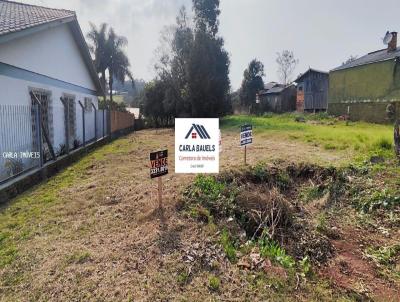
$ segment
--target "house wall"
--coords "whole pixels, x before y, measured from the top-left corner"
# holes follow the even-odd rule
[[[305,74],[303,81],[298,85],[303,87],[303,91],[302,95],[304,102],[303,101],[304,111],[322,111],[327,109],[328,97],[329,75],[317,72],[309,72],[306,76]]]
[[[91,98],[92,101],[96,108],[98,108],[98,100],[96,96],[69,89],[57,87],[50,85],[18,79],[0,75],[0,105],[13,105],[16,109],[18,105],[22,107],[29,107],[31,104],[30,89],[41,89],[50,92],[50,101],[52,109],[53,131],[53,145],[56,152],[61,144],[65,144],[65,114],[64,107],[60,99],[65,94],[71,95],[75,96],[75,102],[76,110],[75,114],[76,128],[76,139],[83,143],[83,134],[82,111],[78,101],[82,101],[83,106],[85,97]],[[90,112],[85,112],[85,140],[88,141],[95,138],[95,129],[94,124],[95,116],[94,109]],[[32,132],[23,134],[17,139],[28,141],[32,141]],[[5,125],[8,129],[8,133],[12,135],[13,125]],[[0,150],[1,151],[14,151],[12,150]],[[15,150],[18,151],[28,151],[26,150]],[[102,117],[98,116],[98,120]]]
[[[45,30],[0,44],[0,62],[43,75],[62,81],[80,86],[95,91],[96,89],[76,42],[67,24],[62,25]]]
[[[350,120],[361,120],[380,123],[388,122],[386,114],[386,108],[390,102],[400,102],[400,64],[392,60],[360,66],[343,70],[335,71],[331,72],[329,78],[328,112],[333,115],[345,115],[349,111]]]
[[[261,112],[277,112],[275,113],[291,112],[296,110],[296,99],[297,91],[296,87],[292,86],[287,88],[280,93],[269,94],[265,94],[260,97],[260,108]]]

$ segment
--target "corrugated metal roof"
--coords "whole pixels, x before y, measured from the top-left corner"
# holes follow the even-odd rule
[[[267,90],[268,90],[276,86],[276,85],[280,85],[276,82],[268,82],[270,83],[266,83],[264,86],[264,89]]]
[[[0,0],[0,36],[16,32],[36,26],[55,21],[71,17],[75,17],[75,12],[69,10],[48,8],[32,5],[14,2],[10,1]]]
[[[378,62],[394,59],[397,57],[400,57],[400,47],[399,47],[394,51],[390,51],[389,53],[387,49],[384,49],[380,50],[373,52],[372,52],[353,61],[338,67],[332,70],[332,71],[336,71],[364,65],[373,63]]]
[[[278,86],[274,87],[267,91],[265,94],[273,94],[282,92],[285,88],[284,86]]]

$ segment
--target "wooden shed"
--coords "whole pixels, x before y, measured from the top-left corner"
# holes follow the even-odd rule
[[[308,71],[300,75],[295,81],[297,84],[297,93],[296,110],[298,111],[313,112],[326,111],[328,102],[329,76],[328,72],[321,71],[310,68]]]
[[[278,84],[268,90],[263,91],[259,93],[260,103],[260,108],[261,112],[272,112],[279,113],[295,111],[296,109],[296,86],[292,85],[286,86]]]

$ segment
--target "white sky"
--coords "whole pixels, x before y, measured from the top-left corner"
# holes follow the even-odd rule
[[[220,33],[226,41],[226,48],[231,56],[231,69],[230,76],[233,89],[237,89],[241,83],[243,72],[251,59],[256,58],[264,62],[266,75],[265,81],[277,81],[276,53],[284,49],[293,50],[300,62],[295,71],[295,76],[311,67],[328,71],[338,66],[351,55],[361,55],[385,47],[381,40],[387,30],[400,31],[400,0],[245,0],[221,0]],[[58,8],[63,8],[76,11],[83,33],[88,31],[90,21],[98,25],[103,22],[110,24],[118,34],[126,36],[129,42],[127,51],[135,78],[152,79],[155,74],[152,67],[155,49],[158,45],[159,33],[164,26],[174,23],[179,8],[184,4],[190,9],[191,0],[26,0],[22,2]]]

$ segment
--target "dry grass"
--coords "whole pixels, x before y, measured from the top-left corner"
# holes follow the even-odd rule
[[[0,213],[0,301],[218,301],[311,300],[336,300],[344,296],[324,279],[311,280],[298,288],[297,280],[270,274],[258,274],[242,270],[222,257],[217,243],[219,239],[218,230],[211,224],[205,224],[178,214],[175,207],[182,189],[192,181],[192,176],[171,173],[164,178],[164,211],[157,210],[157,181],[149,179],[148,152],[166,148],[170,149],[170,158],[174,157],[173,130],[146,130],[127,136],[97,150],[55,177],[17,198],[4,207]],[[284,139],[280,140],[265,137],[257,140],[249,149],[248,158],[250,163],[275,160],[284,158],[293,161],[308,161],[335,165],[348,160],[348,155],[342,151],[333,153],[322,148]],[[238,146],[238,135],[228,131],[223,136],[222,169],[241,166],[243,154]],[[208,268],[204,268],[202,252],[217,261]],[[210,289],[210,277],[219,279],[218,289]],[[173,160],[169,170],[174,171]]]

